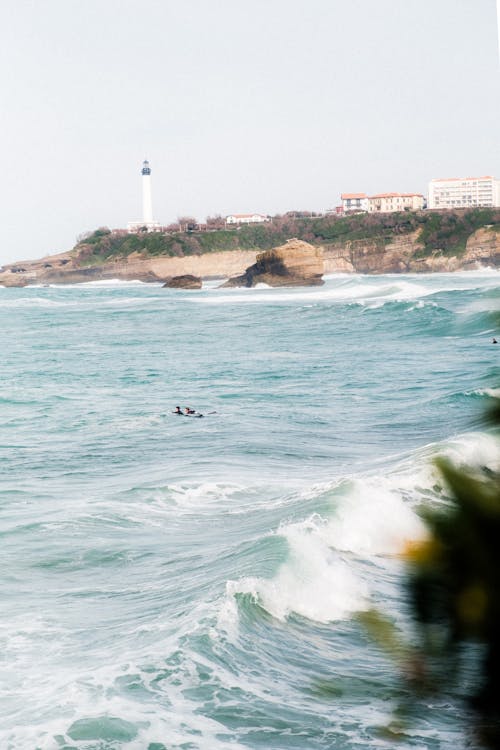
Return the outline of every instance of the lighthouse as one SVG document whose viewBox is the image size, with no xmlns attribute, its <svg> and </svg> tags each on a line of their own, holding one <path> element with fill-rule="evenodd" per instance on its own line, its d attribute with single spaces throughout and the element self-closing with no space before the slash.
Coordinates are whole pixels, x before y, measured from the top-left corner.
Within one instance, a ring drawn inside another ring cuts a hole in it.
<svg viewBox="0 0 500 750">
<path fill-rule="evenodd" d="M 151 171 L 148 160 L 144 160 L 141 172 L 142 176 L 142 186 L 143 208 L 143 222 L 146 227 L 149 224 L 153 223 L 151 186 Z"/>
<path fill-rule="evenodd" d="M 148 232 L 157 232 L 162 230 L 159 222 L 153 220 L 151 181 L 151 168 L 148 160 L 144 160 L 142 166 L 141 172 L 142 178 L 142 198 L 143 212 L 142 220 L 129 222 L 127 228 L 129 233 Z"/>
</svg>

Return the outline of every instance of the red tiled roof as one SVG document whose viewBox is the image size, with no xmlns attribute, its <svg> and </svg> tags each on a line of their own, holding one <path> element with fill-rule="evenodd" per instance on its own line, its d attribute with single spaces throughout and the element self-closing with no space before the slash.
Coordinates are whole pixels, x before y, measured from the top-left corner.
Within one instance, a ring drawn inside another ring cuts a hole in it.
<svg viewBox="0 0 500 750">
<path fill-rule="evenodd" d="M 340 195 L 342 200 L 355 199 L 360 199 L 365 198 L 367 197 L 365 193 L 345 193 Z"/>
</svg>

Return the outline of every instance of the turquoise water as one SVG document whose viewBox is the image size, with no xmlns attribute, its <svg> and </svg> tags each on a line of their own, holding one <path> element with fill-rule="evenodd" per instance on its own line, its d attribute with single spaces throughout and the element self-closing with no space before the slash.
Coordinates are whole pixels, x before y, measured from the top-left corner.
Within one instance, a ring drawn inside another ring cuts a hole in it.
<svg viewBox="0 0 500 750">
<path fill-rule="evenodd" d="M 500 346 L 493 345 L 500 299 L 500 277 L 494 271 L 429 276 L 331 276 L 320 289 L 220 290 L 212 283 L 199 292 L 185 292 L 136 283 L 0 290 L 2 345 L 0 432 L 2 467 L 0 488 L 1 588 L 0 657 L 2 661 L 0 747 L 18 750 L 174 750 L 369 748 L 395 747 L 380 731 L 409 698 L 395 668 L 358 624 L 356 613 L 374 605 L 391 615 L 404 630 L 409 628 L 399 551 L 425 534 L 416 512 L 423 503 L 443 501 L 431 459 L 443 453 L 457 461 L 493 467 L 499 463 L 495 438 L 480 431 L 479 415 L 499 379 Z M 467 712 L 458 695 L 445 700 L 414 699 L 400 748 L 466 748 Z M 175 405 L 195 407 L 206 415 L 202 420 L 172 415 Z"/>
</svg>

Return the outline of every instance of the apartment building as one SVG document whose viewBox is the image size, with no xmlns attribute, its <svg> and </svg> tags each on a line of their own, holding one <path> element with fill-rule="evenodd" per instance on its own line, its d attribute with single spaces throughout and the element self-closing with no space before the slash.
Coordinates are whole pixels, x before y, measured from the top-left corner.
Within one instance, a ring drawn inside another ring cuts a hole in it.
<svg viewBox="0 0 500 750">
<path fill-rule="evenodd" d="M 433 179 L 429 184 L 428 207 L 432 209 L 447 209 L 480 207 L 478 206 L 493 207 L 500 206 L 500 182 L 491 176 L 454 178 Z"/>
</svg>

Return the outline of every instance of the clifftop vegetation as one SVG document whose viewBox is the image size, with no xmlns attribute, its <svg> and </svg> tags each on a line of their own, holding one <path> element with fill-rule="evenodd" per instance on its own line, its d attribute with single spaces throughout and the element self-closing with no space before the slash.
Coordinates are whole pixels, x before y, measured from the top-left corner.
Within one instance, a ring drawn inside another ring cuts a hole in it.
<svg viewBox="0 0 500 750">
<path fill-rule="evenodd" d="M 420 230 L 419 239 L 422 245 L 421 258 L 436 252 L 445 255 L 461 255 L 465 250 L 468 237 L 479 228 L 491 225 L 500 229 L 500 209 L 481 208 L 444 211 L 401 212 L 386 214 L 355 214 L 341 217 L 333 216 L 309 217 L 300 216 L 296 213 L 273 217 L 272 221 L 261 224 L 241 226 L 237 228 L 210 228 L 210 221 L 204 231 L 197 227 L 183 232 L 178 232 L 128 234 L 124 231 L 111 231 L 106 228 L 101 228 L 81 239 L 74 249 L 75 259 L 84 266 L 97 264 L 108 260 L 124 258 L 134 253 L 144 258 L 161 256 L 178 257 L 230 250 L 267 250 L 279 245 L 293 237 L 314 244 L 344 244 L 351 241 L 368 240 L 389 243 L 399 236 Z"/>
</svg>

